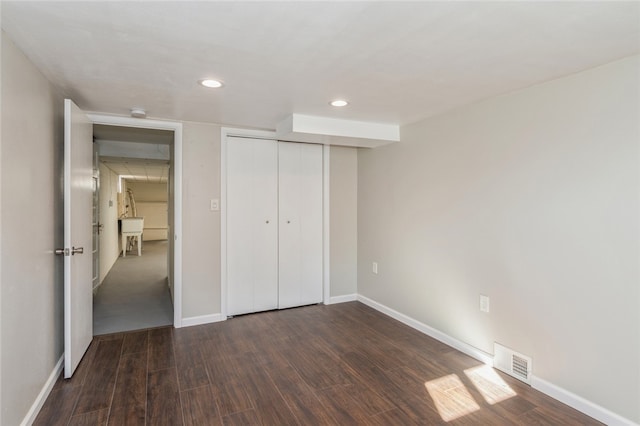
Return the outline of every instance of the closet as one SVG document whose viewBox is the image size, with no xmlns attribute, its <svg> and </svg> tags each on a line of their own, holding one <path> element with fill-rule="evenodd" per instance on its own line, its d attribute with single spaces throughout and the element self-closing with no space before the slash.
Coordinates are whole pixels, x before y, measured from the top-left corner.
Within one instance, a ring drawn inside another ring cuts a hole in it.
<svg viewBox="0 0 640 426">
<path fill-rule="evenodd" d="M 227 169 L 227 314 L 232 315 L 318 303 L 322 301 L 323 209 L 323 165 L 322 146 L 318 145 L 245 138 L 229 137 L 227 141 L 226 159 Z"/>
</svg>

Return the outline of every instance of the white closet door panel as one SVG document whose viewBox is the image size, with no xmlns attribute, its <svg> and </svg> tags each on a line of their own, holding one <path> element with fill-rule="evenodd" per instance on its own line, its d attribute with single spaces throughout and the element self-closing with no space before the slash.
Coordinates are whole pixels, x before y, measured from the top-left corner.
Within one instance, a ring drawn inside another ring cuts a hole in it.
<svg viewBox="0 0 640 426">
<path fill-rule="evenodd" d="M 253 254 L 245 247 L 253 247 L 253 230 L 248 212 L 252 212 L 253 201 L 249 195 L 252 191 L 251 185 L 253 180 L 250 173 L 253 146 L 251 142 L 239 139 L 232 141 L 230 137 L 227 146 L 227 285 L 228 295 L 227 306 L 229 315 L 250 312 L 253 306 Z"/>
<path fill-rule="evenodd" d="M 322 146 L 305 144 L 301 147 L 300 170 L 301 190 L 299 207 L 300 235 L 300 252 L 305 254 L 301 259 L 300 305 L 322 302 L 323 298 L 323 165 Z"/>
<path fill-rule="evenodd" d="M 300 182 L 297 176 L 299 171 L 298 163 L 300 156 L 300 144 L 280 142 L 278 147 L 279 157 L 279 258 L 279 308 L 285 308 L 298 305 L 300 297 L 299 284 L 301 273 L 300 269 L 302 254 L 299 248 L 300 222 L 298 218 L 299 196 L 301 189 Z"/>
<path fill-rule="evenodd" d="M 253 180 L 252 186 L 253 190 L 252 198 L 254 201 L 252 222 L 254 231 L 253 248 L 254 257 L 253 262 L 254 269 L 253 280 L 254 303 L 253 312 L 278 308 L 278 302 L 278 227 L 277 223 L 278 211 L 277 195 L 278 191 L 277 169 L 278 165 L 277 146 L 276 141 L 254 140 L 253 161 L 251 173 Z"/>
<path fill-rule="evenodd" d="M 322 149 L 320 145 L 303 144 L 280 142 L 279 147 L 279 291 L 278 307 L 283 308 L 321 302 L 322 296 Z"/>
<path fill-rule="evenodd" d="M 277 146 L 275 142 L 269 141 L 238 138 L 229 138 L 227 146 L 227 305 L 228 315 L 233 315 L 277 308 L 277 303 L 277 172 Z"/>
</svg>

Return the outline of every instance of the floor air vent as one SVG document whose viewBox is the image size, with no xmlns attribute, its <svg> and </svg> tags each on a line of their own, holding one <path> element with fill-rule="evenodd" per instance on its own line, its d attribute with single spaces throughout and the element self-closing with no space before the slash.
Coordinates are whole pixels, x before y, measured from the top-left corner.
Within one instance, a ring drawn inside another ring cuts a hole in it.
<svg viewBox="0 0 640 426">
<path fill-rule="evenodd" d="M 530 380 L 532 367 L 532 361 L 530 357 L 525 356 L 497 343 L 494 343 L 494 367 L 526 383 L 530 384 Z"/>
</svg>

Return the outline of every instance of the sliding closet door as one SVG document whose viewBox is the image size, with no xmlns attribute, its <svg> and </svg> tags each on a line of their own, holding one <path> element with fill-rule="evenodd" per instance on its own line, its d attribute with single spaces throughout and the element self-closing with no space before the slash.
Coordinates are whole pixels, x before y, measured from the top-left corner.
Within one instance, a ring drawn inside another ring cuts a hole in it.
<svg viewBox="0 0 640 426">
<path fill-rule="evenodd" d="M 278 308 L 278 239 L 277 168 L 278 164 L 277 143 L 273 141 L 229 137 L 227 145 L 227 306 L 229 315 L 234 315 Z"/>
<path fill-rule="evenodd" d="M 323 244 L 322 236 L 323 222 L 322 212 L 323 192 L 323 181 L 322 177 L 323 161 L 321 145 L 278 142 L 279 170 L 279 279 L 278 308 L 284 308 L 322 302 L 323 293 L 322 282 L 323 273 L 322 266 Z"/>
</svg>

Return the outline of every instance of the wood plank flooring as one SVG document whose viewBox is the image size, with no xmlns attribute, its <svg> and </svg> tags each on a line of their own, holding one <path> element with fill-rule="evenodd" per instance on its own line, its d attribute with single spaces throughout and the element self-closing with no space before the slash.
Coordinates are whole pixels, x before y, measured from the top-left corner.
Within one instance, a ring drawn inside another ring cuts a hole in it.
<svg viewBox="0 0 640 426">
<path fill-rule="evenodd" d="M 221 323 L 178 329 L 167 327 L 95 337 L 72 379 L 59 379 L 36 420 L 35 425 L 394 425 L 450 424 L 455 425 L 595 425 L 600 423 L 461 353 L 357 302 L 326 306 L 320 305 L 237 317 Z"/>
</svg>

